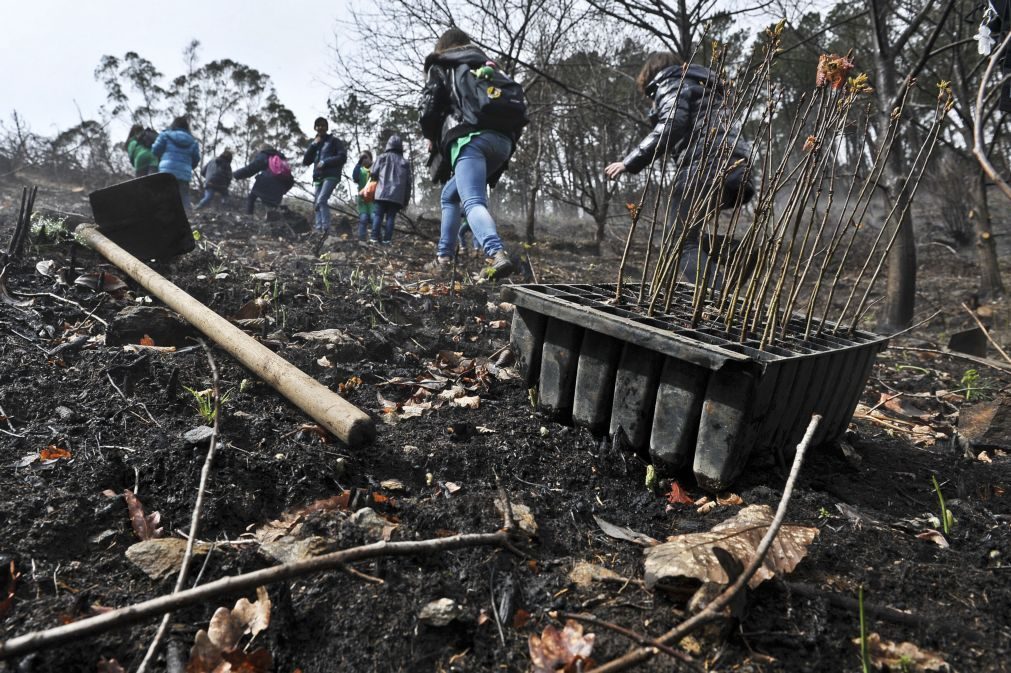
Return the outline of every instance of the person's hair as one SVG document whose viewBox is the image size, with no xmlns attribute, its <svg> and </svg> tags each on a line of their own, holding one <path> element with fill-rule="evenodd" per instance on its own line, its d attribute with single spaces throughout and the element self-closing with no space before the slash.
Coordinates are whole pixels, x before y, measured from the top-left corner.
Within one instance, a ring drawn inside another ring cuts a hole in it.
<svg viewBox="0 0 1011 673">
<path fill-rule="evenodd" d="M 437 54 L 452 48 L 470 45 L 471 41 L 466 32 L 454 26 L 445 31 L 439 38 L 436 43 L 434 50 Z"/>
<path fill-rule="evenodd" d="M 327 119 L 323 117 L 317 117 L 314 122 L 313 125 L 313 129 L 321 123 L 329 127 L 329 123 Z"/>
<path fill-rule="evenodd" d="M 670 67 L 683 65 L 684 61 L 677 55 L 669 51 L 663 52 L 654 52 L 648 55 L 635 81 L 638 90 L 644 95 L 646 94 L 646 88 L 648 85 L 658 73 Z"/>
<path fill-rule="evenodd" d="M 367 157 L 370 159 L 374 158 L 373 157 L 373 153 L 369 150 L 363 150 L 360 155 L 359 160 L 363 159 Z"/>
<path fill-rule="evenodd" d="M 226 149 L 221 153 L 220 158 L 224 159 L 229 162 L 233 159 L 233 154 L 230 149 Z"/>
<path fill-rule="evenodd" d="M 188 117 L 184 115 L 175 118 L 170 125 L 170 129 L 180 129 L 189 132 L 190 128 L 189 124 Z"/>
<path fill-rule="evenodd" d="M 134 123 L 130 128 L 127 138 L 127 142 L 139 136 L 142 131 L 143 131 L 144 127 L 141 123 Z"/>
</svg>

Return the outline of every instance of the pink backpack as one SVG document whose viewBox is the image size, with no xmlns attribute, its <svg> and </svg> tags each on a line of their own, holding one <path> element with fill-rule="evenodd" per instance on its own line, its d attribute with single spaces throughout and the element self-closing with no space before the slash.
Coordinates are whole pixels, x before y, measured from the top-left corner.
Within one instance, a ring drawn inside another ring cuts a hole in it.
<svg viewBox="0 0 1011 673">
<path fill-rule="evenodd" d="M 268 162 L 268 168 L 271 173 L 276 176 L 291 176 L 291 171 L 290 166 L 286 160 L 281 156 L 276 154 L 269 157 Z"/>
</svg>

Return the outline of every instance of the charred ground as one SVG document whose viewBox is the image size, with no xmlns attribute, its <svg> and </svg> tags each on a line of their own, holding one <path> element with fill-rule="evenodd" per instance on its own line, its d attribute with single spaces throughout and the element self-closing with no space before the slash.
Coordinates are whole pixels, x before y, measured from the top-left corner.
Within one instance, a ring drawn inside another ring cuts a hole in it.
<svg viewBox="0 0 1011 673">
<path fill-rule="evenodd" d="M 644 633 L 658 634 L 678 622 L 683 605 L 631 583 L 576 585 L 568 574 L 579 560 L 602 565 L 631 580 L 642 578 L 642 549 L 602 533 L 593 514 L 661 540 L 673 534 L 707 530 L 738 508 L 724 505 L 705 515 L 644 489 L 644 461 L 609 442 L 540 415 L 521 382 L 503 373 L 510 315 L 494 285 L 465 282 L 457 290 L 421 271 L 433 243 L 409 231 L 388 248 L 360 247 L 355 241 L 330 238 L 316 255 L 313 239 L 295 235 L 285 221 L 209 212 L 192 218 L 202 237 L 198 250 L 159 268 L 169 279 L 223 315 L 233 316 L 257 297 L 265 299 L 250 330 L 284 357 L 377 418 L 376 444 L 354 452 L 304 427 L 310 420 L 219 350 L 212 349 L 227 399 L 200 537 L 215 542 L 200 582 L 270 565 L 254 544 L 228 545 L 253 528 L 316 501 L 352 490 L 396 527 L 392 540 L 430 539 L 458 532 L 491 532 L 502 524 L 494 503 L 500 483 L 515 502 L 529 506 L 539 527 L 527 560 L 487 547 L 407 559 L 379 559 L 356 567 L 382 584 L 340 571 L 269 587 L 273 622 L 257 641 L 272 652 L 276 671 L 528 671 L 527 638 L 552 622 L 549 610 L 585 612 Z M 1011 638 L 1011 494 L 1011 458 L 990 446 L 967 449 L 952 439 L 960 413 L 974 404 L 963 392 L 966 369 L 979 370 L 975 386 L 991 397 L 1008 384 L 1007 373 L 928 352 L 891 349 L 880 357 L 862 401 L 869 408 L 900 391 L 910 407 L 884 406 L 852 424 L 851 452 L 825 446 L 809 455 L 787 520 L 821 529 L 805 560 L 786 580 L 815 588 L 804 594 L 772 581 L 749 594 L 746 615 L 721 641 L 699 637 L 698 659 L 715 671 L 858 671 L 858 611 L 839 602 L 864 587 L 867 602 L 910 611 L 909 624 L 872 618 L 870 631 L 941 653 L 957 671 L 1007 670 Z M 121 492 L 134 489 L 148 511 L 159 511 L 167 535 L 188 526 L 206 445 L 187 442 L 184 434 L 203 424 L 192 392 L 209 388 L 212 379 L 204 350 L 180 342 L 177 352 L 131 351 L 100 339 L 104 326 L 147 293 L 91 252 L 74 252 L 77 274 L 104 270 L 127 281 L 129 291 L 112 293 L 58 282 L 35 267 L 50 259 L 56 271 L 70 266 L 69 245 L 35 243 L 7 272 L 7 287 L 31 306 L 0 305 L 2 346 L 0 465 L 0 590 L 7 586 L 10 560 L 22 575 L 0 629 L 5 639 L 170 592 L 174 578 L 153 581 L 124 556 L 136 540 Z M 969 320 L 954 298 L 973 288 L 975 265 L 939 246 L 928 246 L 921 265 L 920 305 L 943 311 L 895 344 L 933 349 Z M 0 671 L 93 671 L 102 656 L 136 668 L 156 629 L 153 621 L 0 665 Z M 540 281 L 610 281 L 618 258 L 612 251 L 599 258 L 548 234 L 531 258 Z M 435 371 L 480 399 L 476 410 L 445 403 L 415 416 L 388 412 L 418 389 L 406 384 Z M 777 505 L 785 475 L 772 456 L 755 459 L 735 490 L 745 503 Z M 341 507 L 305 514 L 304 529 L 344 548 L 373 540 Z M 914 536 L 902 522 L 939 511 L 930 478 L 936 474 L 955 518 L 948 550 Z M 229 595 L 218 602 L 175 613 L 170 638 L 187 649 L 216 608 L 238 599 Z M 447 626 L 433 627 L 417 619 L 422 606 L 443 596 L 456 600 L 464 614 Z M 37 206 L 88 212 L 81 194 L 53 188 L 40 190 Z M 7 245 L 21 185 L 7 184 L 0 195 L 1 241 Z M 627 639 L 589 626 L 596 635 L 595 660 L 605 661 L 627 651 Z M 294 335 L 330 327 L 345 335 L 333 346 Z M 70 460 L 25 460 L 51 444 L 69 450 Z M 998 340 L 1006 328 L 1007 308 L 996 306 L 992 320 Z M 639 670 L 671 670 L 671 661 L 658 659 Z M 476 360 L 479 370 L 461 370 L 459 358 Z M 840 503 L 878 522 L 842 514 Z M 473 258 L 463 268 L 465 279 L 481 265 Z M 682 478 L 693 498 L 704 493 Z"/>
</svg>

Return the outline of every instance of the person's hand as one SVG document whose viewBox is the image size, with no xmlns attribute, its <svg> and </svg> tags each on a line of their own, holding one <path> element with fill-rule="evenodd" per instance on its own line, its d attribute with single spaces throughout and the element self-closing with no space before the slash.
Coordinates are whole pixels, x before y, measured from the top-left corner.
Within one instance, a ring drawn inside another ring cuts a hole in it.
<svg viewBox="0 0 1011 673">
<path fill-rule="evenodd" d="M 604 171 L 606 176 L 610 179 L 615 180 L 626 171 L 626 167 L 622 161 L 612 163 L 605 167 Z"/>
<path fill-rule="evenodd" d="M 430 154 L 433 150 L 433 144 L 432 140 L 429 139 L 425 142 L 427 142 L 427 149 Z"/>
</svg>

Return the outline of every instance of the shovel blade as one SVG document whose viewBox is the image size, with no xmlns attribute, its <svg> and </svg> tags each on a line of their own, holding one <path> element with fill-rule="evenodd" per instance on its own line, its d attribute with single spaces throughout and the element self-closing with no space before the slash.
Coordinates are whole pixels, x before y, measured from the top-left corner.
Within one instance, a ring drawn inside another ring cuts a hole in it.
<svg viewBox="0 0 1011 673">
<path fill-rule="evenodd" d="M 191 251 L 196 245 L 180 196 L 178 179 L 167 173 L 157 173 L 124 182 L 92 192 L 89 196 L 95 222 L 100 232 L 139 259 L 165 259 Z"/>
</svg>

